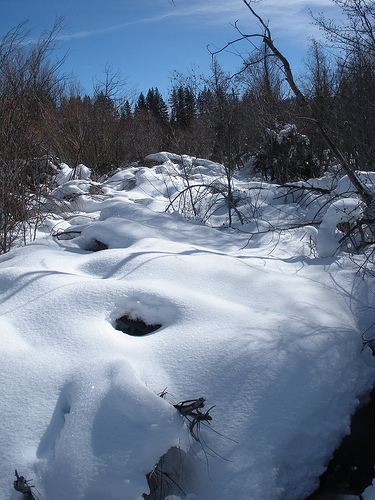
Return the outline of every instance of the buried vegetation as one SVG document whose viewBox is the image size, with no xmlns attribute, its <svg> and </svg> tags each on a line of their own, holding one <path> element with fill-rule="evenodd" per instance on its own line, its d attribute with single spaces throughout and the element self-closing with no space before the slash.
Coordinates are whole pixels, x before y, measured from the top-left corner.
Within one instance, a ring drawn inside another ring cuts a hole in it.
<svg viewBox="0 0 375 500">
<path fill-rule="evenodd" d="M 160 324 L 147 324 L 141 319 L 135 319 L 126 314 L 115 320 L 115 329 L 132 336 L 144 336 L 157 330 L 163 326 Z"/>
<path fill-rule="evenodd" d="M 155 468 L 146 475 L 147 482 L 150 490 L 150 494 L 144 493 L 142 497 L 146 500 L 157 500 L 164 499 L 171 495 L 180 495 L 187 496 L 181 486 L 181 484 L 186 477 L 187 453 L 178 446 L 174 446 L 169 449 L 166 454 L 161 457 Z"/>
</svg>

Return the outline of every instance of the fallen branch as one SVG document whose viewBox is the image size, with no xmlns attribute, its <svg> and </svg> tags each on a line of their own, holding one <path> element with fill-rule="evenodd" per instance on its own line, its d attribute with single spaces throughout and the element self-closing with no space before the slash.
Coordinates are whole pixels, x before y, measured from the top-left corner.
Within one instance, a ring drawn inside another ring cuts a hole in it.
<svg viewBox="0 0 375 500">
<path fill-rule="evenodd" d="M 192 436 L 196 441 L 200 442 L 200 440 L 194 432 L 194 427 L 199 426 L 200 422 L 208 422 L 213 419 L 209 413 L 215 406 L 210 407 L 204 414 L 199 410 L 204 407 L 205 399 L 203 398 L 197 398 L 199 399 L 187 400 L 173 405 L 181 414 L 184 417 L 188 420 L 189 424 L 189 430 Z"/>
<path fill-rule="evenodd" d="M 81 231 L 75 230 L 71 230 L 63 231 L 65 230 L 60 230 L 53 234 L 52 233 L 52 237 L 54 237 L 58 239 L 59 240 L 64 240 L 73 239 L 79 235 L 81 235 Z"/>
<path fill-rule="evenodd" d="M 14 489 L 19 492 L 23 495 L 24 499 L 31 500 L 38 500 L 38 497 L 32 492 L 31 488 L 34 488 L 34 486 L 28 484 L 29 480 L 26 480 L 24 476 L 19 476 L 19 475 L 16 468 L 15 473 L 16 479 L 13 484 Z"/>
<path fill-rule="evenodd" d="M 367 339 L 365 339 L 365 336 L 368 331 L 374 327 L 375 323 L 372 323 L 362 334 L 362 338 L 363 342 L 362 351 L 367 347 L 368 347 L 371 349 L 373 357 L 374 355 L 375 357 L 375 347 L 374 342 L 375 344 L 375 338 Z"/>
</svg>

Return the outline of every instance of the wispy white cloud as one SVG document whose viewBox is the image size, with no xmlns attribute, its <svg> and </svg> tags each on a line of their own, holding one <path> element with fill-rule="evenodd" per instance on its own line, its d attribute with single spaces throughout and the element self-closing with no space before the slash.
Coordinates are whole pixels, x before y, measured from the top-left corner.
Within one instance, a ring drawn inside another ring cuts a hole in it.
<svg viewBox="0 0 375 500">
<path fill-rule="evenodd" d="M 171 17 L 174 17 L 172 13 L 167 12 L 163 14 L 157 15 L 153 17 L 142 18 L 108 27 L 96 29 L 79 31 L 79 32 L 67 34 L 67 33 L 61 35 L 60 38 L 65 40 L 85 38 L 104 34 L 123 29 L 127 27 L 139 24 L 157 23 Z"/>
<path fill-rule="evenodd" d="M 316 15 L 322 11 L 326 13 L 328 17 L 336 17 L 340 10 L 331 0 L 264 0 L 254 3 L 254 9 L 269 25 L 274 36 L 285 38 L 288 37 L 296 42 L 305 40 L 312 35 L 316 36 L 318 33 L 318 29 L 313 23 L 313 19 L 310 15 L 310 11 Z M 242 1 L 228 2 L 228 0 L 218 0 L 214 3 L 218 6 L 218 18 L 222 12 L 224 12 L 232 6 L 233 13 L 237 14 L 241 27 L 248 30 L 258 29 L 258 24 Z"/>
<path fill-rule="evenodd" d="M 331 0 L 316 0 L 312 1 L 300 0 L 285 0 L 281 2 L 277 0 L 268 0 L 259 6 L 259 12 L 267 18 L 274 34 L 278 37 L 287 38 L 296 42 L 303 41 L 312 36 L 319 36 L 319 29 L 314 25 L 313 19 L 310 15 L 310 10 L 315 16 L 321 12 L 325 12 L 328 17 L 336 17 L 339 12 L 339 8 L 333 4 Z"/>
<path fill-rule="evenodd" d="M 150 16 L 136 19 L 126 22 L 102 28 L 62 34 L 60 38 L 66 40 L 86 38 L 121 30 L 134 25 L 155 24 L 170 20 L 193 23 L 200 27 L 224 24 L 228 25 L 238 20 L 246 26 L 255 28 L 256 24 L 242 0 L 175 0 L 175 6 L 170 5 L 164 6 L 162 11 Z M 322 10 L 332 10 L 332 0 L 316 0 L 312 1 L 302 0 L 264 0 L 255 6 L 258 13 L 268 20 L 274 32 L 282 31 L 298 38 L 311 34 L 315 30 L 311 25 L 311 19 L 308 14 L 309 7 L 316 13 Z"/>
<path fill-rule="evenodd" d="M 64 33 L 60 38 L 66 40 L 84 38 L 100 35 L 120 30 L 130 26 L 145 24 L 155 24 L 165 21 L 169 19 L 192 20 L 203 25 L 210 23 L 222 23 L 224 22 L 228 24 L 236 20 L 236 15 L 241 12 L 244 13 L 245 6 L 243 5 L 242 0 L 217 0 L 189 1 L 182 0 L 180 3 L 176 2 L 176 6 L 171 6 L 163 11 L 152 16 L 135 19 L 130 21 L 103 28 L 89 30 L 85 30 L 74 33 Z"/>
</svg>

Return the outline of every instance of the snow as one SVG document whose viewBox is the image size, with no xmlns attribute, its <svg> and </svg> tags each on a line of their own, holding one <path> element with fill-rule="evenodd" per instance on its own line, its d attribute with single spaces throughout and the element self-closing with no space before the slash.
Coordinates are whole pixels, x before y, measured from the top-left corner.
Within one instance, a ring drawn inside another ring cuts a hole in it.
<svg viewBox="0 0 375 500">
<path fill-rule="evenodd" d="M 356 198 L 345 198 L 334 202 L 332 202 L 324 216 L 321 224 L 320 224 L 317 236 L 317 250 L 320 257 L 328 257 L 334 255 L 340 246 L 339 242 L 344 233 L 337 232 L 337 225 L 341 223 L 353 221 L 360 217 L 363 210 L 362 203 Z"/>
<path fill-rule="evenodd" d="M 339 181 L 335 191 L 338 195 L 342 196 L 351 197 L 355 191 L 355 188 L 349 179 L 345 174 Z M 375 191 L 375 172 L 356 172 L 356 175 L 360 182 L 371 192 Z"/>
<path fill-rule="evenodd" d="M 275 140 L 280 144 L 286 139 L 290 138 L 291 136 L 296 135 L 297 131 L 296 126 L 292 124 L 286 124 L 286 126 L 285 124 L 279 133 L 278 133 L 271 129 L 266 129 L 266 132 L 271 136 L 273 140 Z M 301 139 L 308 144 L 309 142 L 307 136 L 303 135 L 301 135 Z"/>
<path fill-rule="evenodd" d="M 340 233 L 336 225 L 360 214 L 360 203 L 352 196 L 328 203 L 320 229 L 299 227 L 292 231 L 270 232 L 251 237 L 250 232 L 306 219 L 314 206 L 317 211 L 326 203 L 319 197 L 307 207 L 281 196 L 277 185 L 250 180 L 238 175 L 233 181 L 246 224 L 236 221 L 232 229 L 224 227 L 227 213 L 221 198 L 209 190 L 196 206 L 203 209 L 212 204 L 209 221 L 214 227 L 199 222 L 199 215 L 175 198 L 186 181 L 186 167 L 205 185 L 214 182 L 215 165 L 205 160 L 161 153 L 147 157 L 153 168 L 135 167 L 116 173 L 101 186 L 101 194 L 91 195 L 93 185 L 86 168 L 72 181 L 68 166 L 62 166 L 54 195 L 65 200 L 72 213 L 48 218 L 34 243 L 0 256 L 1 315 L 0 320 L 1 383 L 0 498 L 15 500 L 21 496 L 11 488 L 15 469 L 33 482 L 42 500 L 136 499 L 149 492 L 146 475 L 173 445 L 187 452 L 186 469 L 181 471 L 180 485 L 187 496 L 177 492 L 170 499 L 302 500 L 318 487 L 318 479 L 343 436 L 349 431 L 350 417 L 375 380 L 375 362 L 370 349 L 363 350 L 361 334 L 374 320 L 374 296 L 369 281 L 358 276 L 355 262 L 337 249 Z M 201 444 L 195 441 L 173 403 L 204 396 L 213 421 L 200 427 Z M 133 337 L 115 329 L 115 320 L 125 314 L 163 327 L 143 337 Z M 86 250 L 95 239 L 109 248 L 98 252 Z M 321 188 L 332 182 L 328 178 L 316 182 Z M 315 238 L 316 252 L 312 248 L 311 237 Z M 375 498 L 368 488 L 366 498 Z M 165 400 L 158 395 L 166 388 Z"/>
<path fill-rule="evenodd" d="M 74 169 L 70 168 L 66 163 L 61 163 L 59 167 L 58 171 L 55 176 L 55 183 L 60 186 L 71 180 L 75 178 L 83 180 L 87 180 L 90 178 L 91 172 L 89 168 L 81 164 L 80 164 Z"/>
</svg>

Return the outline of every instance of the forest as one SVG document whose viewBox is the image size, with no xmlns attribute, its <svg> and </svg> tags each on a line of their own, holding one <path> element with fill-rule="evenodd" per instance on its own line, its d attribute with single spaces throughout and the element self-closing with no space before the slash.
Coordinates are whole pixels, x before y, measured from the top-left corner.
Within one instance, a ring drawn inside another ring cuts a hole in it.
<svg viewBox="0 0 375 500">
<path fill-rule="evenodd" d="M 375 0 L 331 0 L 343 11 L 342 23 L 320 16 L 313 18 L 324 38 L 312 41 L 301 73 L 296 73 L 272 36 L 272 28 L 257 12 L 257 0 L 242 0 L 258 31 L 245 33 L 236 22 L 232 42 L 207 54 L 212 61 L 210 74 L 174 73 L 166 96 L 155 86 L 132 94 L 120 72 L 107 67 L 89 95 L 83 91 L 79 81 L 65 74 L 66 57 L 57 58 L 62 19 L 35 40 L 24 22 L 14 27 L 0 41 L 0 319 L 0 497 L 5 499 L 63 500 L 132 499 L 165 500 L 307 500 L 344 497 L 374 500 L 375 262 Z M 223 51 L 241 55 L 236 73 L 228 75 L 220 61 Z"/>
<path fill-rule="evenodd" d="M 279 53 L 272 41 L 271 31 L 260 17 L 260 34 L 243 34 L 237 26 L 238 35 L 223 51 L 238 43 L 248 43 L 249 49 L 239 62 L 238 72 L 234 75 L 227 74 L 220 65 L 220 51 L 206 55 L 212 58 L 211 74 L 207 75 L 174 73 L 168 95 L 164 96 L 154 86 L 136 95 L 127 95 L 126 86 L 119 73 L 107 66 L 102 81 L 97 81 L 92 95 L 83 94 L 78 81 L 67 78 L 64 72 L 65 58 L 56 59 L 55 50 L 62 27 L 61 18 L 37 40 L 31 39 L 26 24 L 21 23 L 6 34 L 0 44 L 0 206 L 1 252 L 6 252 L 10 247 L 14 234 L 24 229 L 30 220 L 37 224 L 41 203 L 46 201 L 52 164 L 66 163 L 74 169 L 81 164 L 88 166 L 97 179 L 116 170 L 143 160 L 146 155 L 160 151 L 169 151 L 208 159 L 220 163 L 232 172 L 242 168 L 249 160 L 253 160 L 254 172 L 263 178 L 280 184 L 322 176 L 336 159 L 345 171 L 374 171 L 375 123 L 375 2 L 360 0 L 333 0 L 347 17 L 342 25 L 320 15 L 313 20 L 324 33 L 324 44 L 313 39 L 301 73 L 293 76 L 286 56 Z M 287 124 L 291 124 L 287 138 L 281 143 L 276 139 Z M 250 2 L 244 0 L 251 14 L 257 16 Z"/>
</svg>

